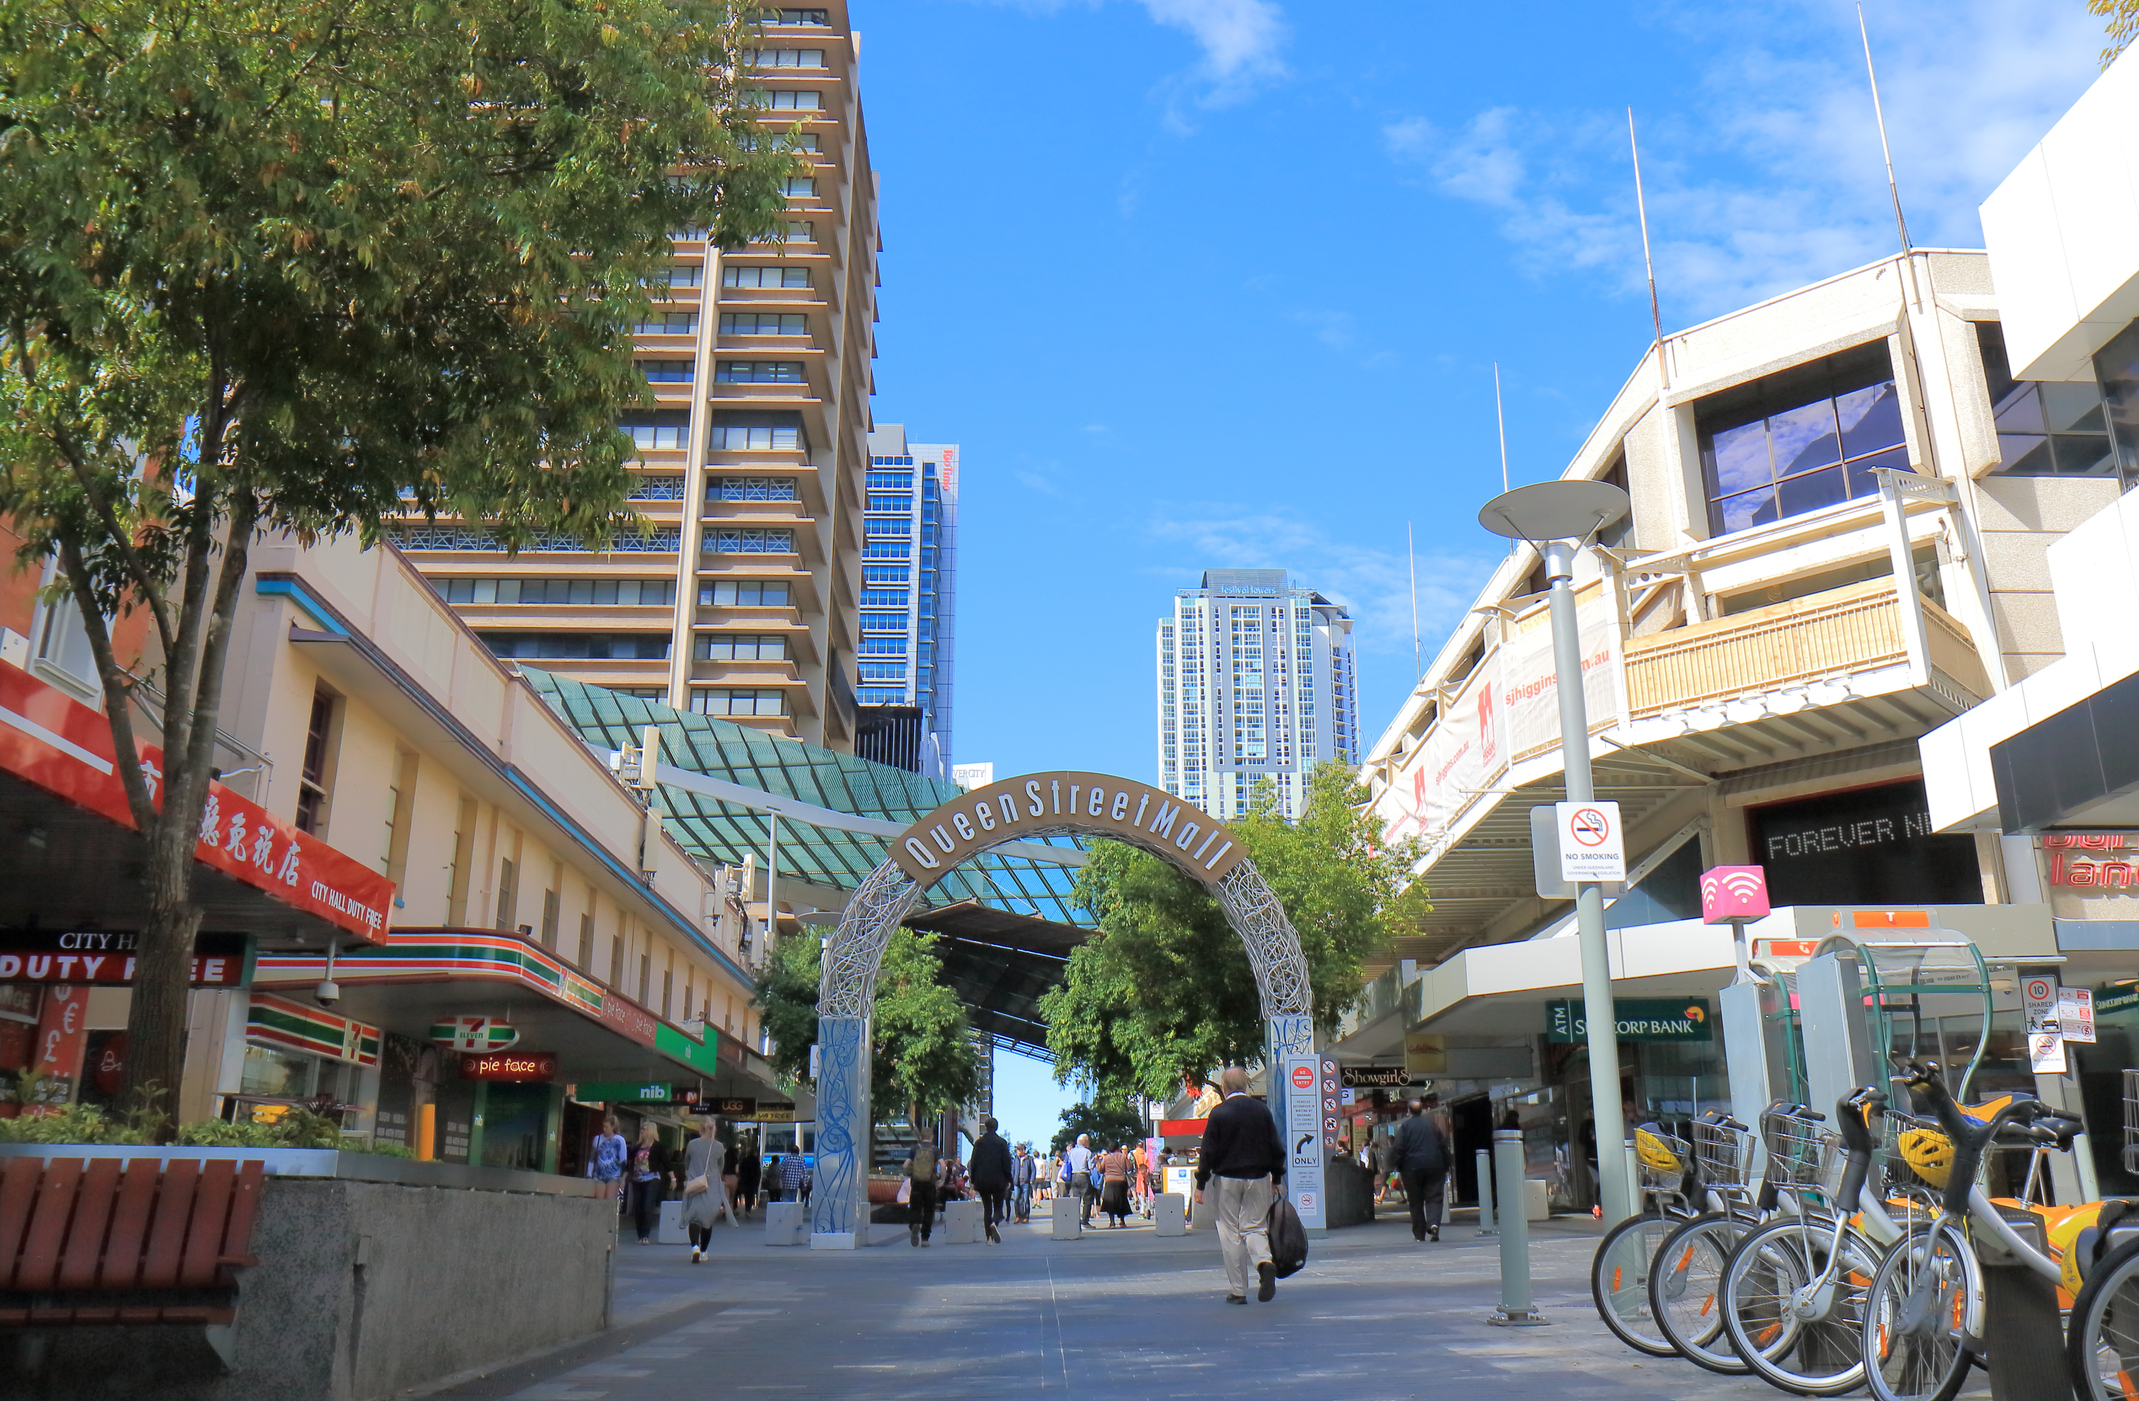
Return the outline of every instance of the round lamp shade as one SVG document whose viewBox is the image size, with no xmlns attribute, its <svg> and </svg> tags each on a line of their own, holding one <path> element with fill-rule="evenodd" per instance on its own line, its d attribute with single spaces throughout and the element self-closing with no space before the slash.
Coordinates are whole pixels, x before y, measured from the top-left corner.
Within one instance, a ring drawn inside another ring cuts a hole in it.
<svg viewBox="0 0 2139 1401">
<path fill-rule="evenodd" d="M 1480 510 L 1479 521 L 1487 530 L 1504 537 L 1534 542 L 1564 539 L 1585 539 L 1598 529 L 1626 515 L 1631 505 L 1627 492 L 1609 483 L 1585 480 L 1558 480 L 1517 487 L 1492 499 Z"/>
</svg>

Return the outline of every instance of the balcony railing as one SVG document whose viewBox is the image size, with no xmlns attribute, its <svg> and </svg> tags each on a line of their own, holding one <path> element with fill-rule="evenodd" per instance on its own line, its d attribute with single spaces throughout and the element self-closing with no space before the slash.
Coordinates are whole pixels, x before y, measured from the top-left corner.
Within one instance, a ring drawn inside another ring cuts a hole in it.
<svg viewBox="0 0 2139 1401">
<path fill-rule="evenodd" d="M 1880 669 L 1909 659 L 1902 610 L 1892 578 L 1867 581 L 1709 622 L 1630 639 L 1625 646 L 1626 687 L 1630 709 L 1637 718 L 1787 686 Z M 1981 669 L 1966 629 L 1927 599 L 1923 605 L 1930 663 L 1965 684 L 1977 684 Z"/>
</svg>

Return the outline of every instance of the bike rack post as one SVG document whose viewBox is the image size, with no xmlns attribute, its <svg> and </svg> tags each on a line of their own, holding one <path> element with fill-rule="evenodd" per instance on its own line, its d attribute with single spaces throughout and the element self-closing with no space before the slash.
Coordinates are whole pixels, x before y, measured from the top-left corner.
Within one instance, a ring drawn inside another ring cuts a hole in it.
<svg viewBox="0 0 2139 1401">
<path fill-rule="evenodd" d="M 1480 1237 L 1496 1235 L 1496 1207 L 1490 1150 L 1480 1148 L 1476 1153 L 1476 1162 L 1479 1208 L 1479 1227 L 1476 1233 Z"/>
<path fill-rule="evenodd" d="M 1524 1155 L 1522 1131 L 1502 1128 L 1493 1132 L 1493 1153 L 1499 1181 L 1509 1185 L 1504 1195 L 1513 1198 L 1509 1209 L 1498 1214 L 1500 1234 L 1501 1303 L 1486 1322 L 1498 1326 L 1543 1326 L 1549 1322 L 1534 1305 L 1528 1253 L 1527 1204 L 1524 1198 Z"/>
</svg>

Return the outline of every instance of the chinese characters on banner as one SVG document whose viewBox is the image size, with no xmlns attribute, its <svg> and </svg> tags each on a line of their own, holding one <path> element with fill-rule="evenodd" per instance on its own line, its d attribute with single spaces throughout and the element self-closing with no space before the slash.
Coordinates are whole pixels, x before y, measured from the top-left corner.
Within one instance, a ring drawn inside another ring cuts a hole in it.
<svg viewBox="0 0 2139 1401">
<path fill-rule="evenodd" d="M 304 834 L 219 783 L 211 782 L 195 853 L 196 859 L 293 907 L 311 913 L 366 940 L 384 941 L 393 886 L 385 876 L 308 834 Z M 104 716 L 13 667 L 0 665 L 0 767 L 123 826 L 134 826 Z M 144 744 L 139 752 L 153 802 L 161 803 L 162 749 Z"/>
</svg>

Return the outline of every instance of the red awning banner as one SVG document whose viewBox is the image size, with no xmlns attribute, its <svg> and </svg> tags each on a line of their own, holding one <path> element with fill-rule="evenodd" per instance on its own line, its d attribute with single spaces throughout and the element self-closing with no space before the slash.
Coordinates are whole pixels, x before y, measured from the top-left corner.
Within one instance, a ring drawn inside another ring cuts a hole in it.
<svg viewBox="0 0 2139 1401">
<path fill-rule="evenodd" d="M 394 885 L 381 873 L 302 832 L 219 783 L 210 782 L 195 858 L 293 907 L 375 943 L 385 937 Z M 103 715 L 11 665 L 0 664 L 0 768 L 129 829 L 135 826 L 119 774 L 109 726 Z M 153 801 L 161 804 L 162 752 L 158 746 L 142 745 L 139 751 Z"/>
</svg>

